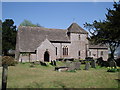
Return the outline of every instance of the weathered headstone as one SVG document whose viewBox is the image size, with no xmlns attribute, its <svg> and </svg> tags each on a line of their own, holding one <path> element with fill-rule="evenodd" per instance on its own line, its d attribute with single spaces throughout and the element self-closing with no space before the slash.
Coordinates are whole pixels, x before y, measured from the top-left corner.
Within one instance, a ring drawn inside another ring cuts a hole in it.
<svg viewBox="0 0 120 90">
<path fill-rule="evenodd" d="M 91 60 L 91 68 L 96 68 L 96 64 L 95 60 Z"/>
<path fill-rule="evenodd" d="M 75 70 L 75 63 L 73 62 L 69 64 L 71 65 L 68 67 L 69 72 L 71 70 Z"/>
<path fill-rule="evenodd" d="M 116 65 L 117 66 L 115 61 L 114 60 L 110 60 L 112 61 L 109 61 L 109 66 L 111 67 L 115 67 L 116 69 Z"/>
<path fill-rule="evenodd" d="M 90 66 L 90 64 L 87 60 L 86 62 L 84 71 L 85 70 L 89 70 Z"/>
<path fill-rule="evenodd" d="M 53 62 L 52 59 L 50 64 L 53 65 L 55 64 Z"/>
<path fill-rule="evenodd" d="M 55 67 L 56 65 L 56 61 L 54 59 L 53 64 Z"/>
<path fill-rule="evenodd" d="M 81 62 L 75 62 L 75 69 L 78 70 L 80 69 Z"/>
</svg>

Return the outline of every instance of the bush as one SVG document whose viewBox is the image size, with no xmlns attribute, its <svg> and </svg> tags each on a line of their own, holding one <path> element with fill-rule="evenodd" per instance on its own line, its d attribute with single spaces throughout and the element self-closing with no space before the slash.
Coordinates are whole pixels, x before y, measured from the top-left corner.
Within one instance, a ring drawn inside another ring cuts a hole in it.
<svg viewBox="0 0 120 90">
<path fill-rule="evenodd" d="M 2 67 L 5 63 L 6 64 L 9 66 L 14 66 L 18 63 L 17 62 L 13 57 L 9 56 L 3 56 L 2 59 Z"/>
<path fill-rule="evenodd" d="M 106 67 L 108 68 L 107 72 L 119 72 L 120 70 L 120 68 L 118 66 L 117 68 L 113 67 Z"/>
</svg>

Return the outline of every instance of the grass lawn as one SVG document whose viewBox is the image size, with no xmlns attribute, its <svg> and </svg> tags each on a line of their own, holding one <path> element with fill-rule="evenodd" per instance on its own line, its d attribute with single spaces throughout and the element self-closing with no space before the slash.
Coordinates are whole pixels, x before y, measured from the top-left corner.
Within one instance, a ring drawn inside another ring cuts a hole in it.
<svg viewBox="0 0 120 90">
<path fill-rule="evenodd" d="M 1 89 L 2 81 L 2 67 L 0 67 L 0 87 Z"/>
<path fill-rule="evenodd" d="M 118 88 L 118 81 L 115 79 L 118 79 L 118 72 L 114 73 L 110 72 L 107 72 L 107 69 L 104 67 L 101 68 L 97 67 L 96 69 L 92 68 L 89 69 L 91 70 L 82 70 L 84 69 L 84 65 L 81 66 L 81 70 L 77 70 L 76 72 L 60 72 L 54 71 L 54 67 L 52 66 L 44 67 L 46 66 L 35 65 L 35 67 L 30 67 L 30 64 L 28 63 L 24 64 L 18 64 L 15 66 L 10 66 L 8 70 L 8 79 L 7 88 Z M 60 61 L 58 65 L 61 66 L 64 64 L 62 63 Z"/>
</svg>

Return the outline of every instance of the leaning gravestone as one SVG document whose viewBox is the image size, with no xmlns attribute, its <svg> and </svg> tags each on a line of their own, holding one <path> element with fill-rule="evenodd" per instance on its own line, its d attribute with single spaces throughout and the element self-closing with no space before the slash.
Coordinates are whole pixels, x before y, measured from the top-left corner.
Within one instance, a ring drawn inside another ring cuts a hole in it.
<svg viewBox="0 0 120 90">
<path fill-rule="evenodd" d="M 85 70 L 89 70 L 90 66 L 90 64 L 87 60 L 86 62 L 84 71 Z"/>
<path fill-rule="evenodd" d="M 91 68 L 96 68 L 96 64 L 95 60 L 91 60 Z"/>
</svg>

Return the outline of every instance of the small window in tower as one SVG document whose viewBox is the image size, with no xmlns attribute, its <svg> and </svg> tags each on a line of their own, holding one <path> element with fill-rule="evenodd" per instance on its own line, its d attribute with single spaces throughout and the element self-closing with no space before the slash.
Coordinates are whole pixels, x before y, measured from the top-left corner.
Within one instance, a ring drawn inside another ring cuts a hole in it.
<svg viewBox="0 0 120 90">
<path fill-rule="evenodd" d="M 57 54 L 57 46 L 56 48 L 56 56 Z"/>
<path fill-rule="evenodd" d="M 101 51 L 101 55 L 103 55 L 103 51 Z"/>
<path fill-rule="evenodd" d="M 80 56 L 80 50 L 78 53 L 78 56 Z"/>
<path fill-rule="evenodd" d="M 80 41 L 80 34 L 78 38 L 79 38 Z"/>
<path fill-rule="evenodd" d="M 68 55 L 68 48 L 69 47 L 65 46 L 63 48 L 63 55 Z"/>
</svg>

